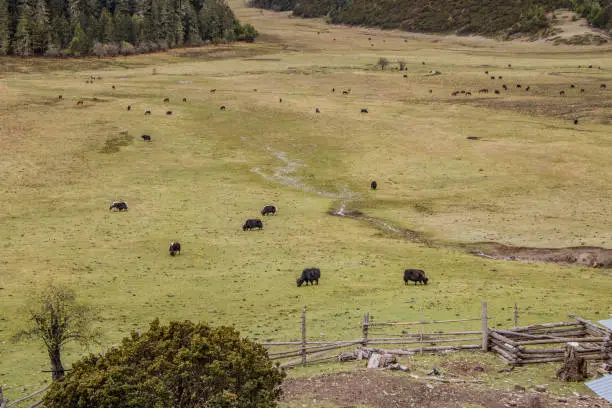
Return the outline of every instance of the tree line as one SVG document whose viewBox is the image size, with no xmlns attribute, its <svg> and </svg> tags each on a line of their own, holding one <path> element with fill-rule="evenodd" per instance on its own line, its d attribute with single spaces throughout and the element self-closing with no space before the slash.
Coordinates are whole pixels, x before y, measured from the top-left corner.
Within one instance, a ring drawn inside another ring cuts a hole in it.
<svg viewBox="0 0 612 408">
<path fill-rule="evenodd" d="M 252 25 L 240 23 L 224 0 L 0 0 L 0 55 L 35 56 L 49 56 L 126 55 L 156 51 L 183 46 L 201 45 L 207 42 L 230 41 L 253 41 L 258 33 Z"/>
<path fill-rule="evenodd" d="M 294 15 L 307 18 L 324 16 L 329 23 L 372 26 L 388 29 L 399 29 L 416 32 L 453 32 L 460 35 L 477 34 L 506 38 L 523 33 L 538 33 L 551 27 L 547 13 L 560 8 L 567 8 L 586 18 L 591 25 L 612 32 L 612 0 L 524 0 L 516 2 L 504 0 L 315 0 L 249 0 L 249 6 L 279 11 L 292 10 Z"/>
</svg>

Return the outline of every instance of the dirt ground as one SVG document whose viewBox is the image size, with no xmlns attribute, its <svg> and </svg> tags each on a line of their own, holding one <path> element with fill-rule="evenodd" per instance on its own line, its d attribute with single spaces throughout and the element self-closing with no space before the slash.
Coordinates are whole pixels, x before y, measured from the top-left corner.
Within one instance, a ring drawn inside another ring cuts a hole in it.
<svg viewBox="0 0 612 408">
<path fill-rule="evenodd" d="M 493 390 L 477 384 L 467 383 L 447 384 L 438 382 L 414 380 L 406 374 L 394 375 L 388 372 L 359 370 L 351 372 L 322 375 L 316 377 L 286 380 L 283 386 L 285 402 L 310 400 L 345 407 L 363 406 L 377 408 L 417 407 L 422 408 L 459 408 L 470 407 L 503 408 L 512 407 L 535 408 L 554 408 L 559 407 L 570 408 L 611 408 L 612 405 L 597 397 L 585 396 L 558 397 L 529 390 L 516 392 Z"/>
</svg>

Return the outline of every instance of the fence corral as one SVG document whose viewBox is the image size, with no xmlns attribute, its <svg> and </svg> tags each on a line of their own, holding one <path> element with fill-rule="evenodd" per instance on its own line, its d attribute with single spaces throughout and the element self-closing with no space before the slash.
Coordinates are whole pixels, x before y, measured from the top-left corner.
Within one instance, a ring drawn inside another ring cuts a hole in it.
<svg viewBox="0 0 612 408">
<path fill-rule="evenodd" d="M 280 361 L 280 366 L 285 368 L 333 359 L 348 357 L 348 353 L 340 353 L 358 345 L 355 356 L 372 353 L 411 355 L 419 353 L 464 350 L 493 352 L 506 363 L 516 366 L 531 364 L 564 361 L 567 343 L 577 343 L 576 354 L 586 360 L 603 361 L 602 370 L 610 370 L 612 366 L 612 343 L 610 331 L 578 316 L 568 315 L 574 320 L 566 322 L 537 324 L 518 328 L 518 307 L 514 306 L 514 327 L 506 330 L 490 328 L 487 303 L 482 301 L 481 317 L 446 320 L 424 320 L 422 310 L 419 311 L 419 321 L 405 322 L 377 322 L 372 319 L 369 313 L 365 313 L 361 325 L 361 338 L 350 340 L 322 341 L 306 341 L 306 308 L 302 313 L 302 341 L 286 342 L 268 342 L 262 344 L 268 348 L 270 359 Z M 440 325 L 461 327 L 444 331 L 435 329 L 425 330 L 429 327 L 439 327 Z M 473 323 L 472 327 L 466 328 L 470 323 Z M 397 328 L 403 328 L 399 334 Z"/>
</svg>

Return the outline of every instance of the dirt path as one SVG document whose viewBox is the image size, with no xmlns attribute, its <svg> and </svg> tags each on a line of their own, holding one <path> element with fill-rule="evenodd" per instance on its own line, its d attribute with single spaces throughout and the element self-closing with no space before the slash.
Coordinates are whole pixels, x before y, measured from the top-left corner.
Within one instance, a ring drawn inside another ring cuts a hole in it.
<svg viewBox="0 0 612 408">
<path fill-rule="evenodd" d="M 384 372 L 359 370 L 351 372 L 322 375 L 305 379 L 288 379 L 283 383 L 284 401 L 314 400 L 325 401 L 343 407 L 353 407 L 359 404 L 374 408 L 405 408 L 409 407 L 428 408 L 460 408 L 465 407 L 508 408 L 512 407 L 555 408 L 559 407 L 586 408 L 610 408 L 612 405 L 597 397 L 577 396 L 561 398 L 542 393 L 531 391 L 516 392 L 495 390 L 476 384 L 447 384 L 435 382 L 422 382 L 412 379 L 407 375 L 399 376 Z"/>
</svg>

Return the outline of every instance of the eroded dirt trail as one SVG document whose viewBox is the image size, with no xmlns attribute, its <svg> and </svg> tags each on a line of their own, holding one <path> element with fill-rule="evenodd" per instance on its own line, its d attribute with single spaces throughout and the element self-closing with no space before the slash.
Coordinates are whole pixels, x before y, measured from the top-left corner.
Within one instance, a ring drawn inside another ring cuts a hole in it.
<svg viewBox="0 0 612 408">
<path fill-rule="evenodd" d="M 270 174 L 258 167 L 251 169 L 251 171 L 262 176 L 266 180 L 336 200 L 335 208 L 329 211 L 329 215 L 354 219 L 366 222 L 375 227 L 391 233 L 413 242 L 421 243 L 433 247 L 458 247 L 480 257 L 499 260 L 529 262 L 547 262 L 563 264 L 574 264 L 598 268 L 612 268 L 612 249 L 596 247 L 539 248 L 509 246 L 493 242 L 474 243 L 450 245 L 426 239 L 422 233 L 392 225 L 390 223 L 365 214 L 357 209 L 351 209 L 351 203 L 360 196 L 345 186 L 341 186 L 342 193 L 320 190 L 303 182 L 296 174 L 298 169 L 306 166 L 306 165 L 290 158 L 286 152 L 278 151 L 269 147 L 265 149 L 284 165 L 273 168 L 274 172 Z"/>
</svg>

